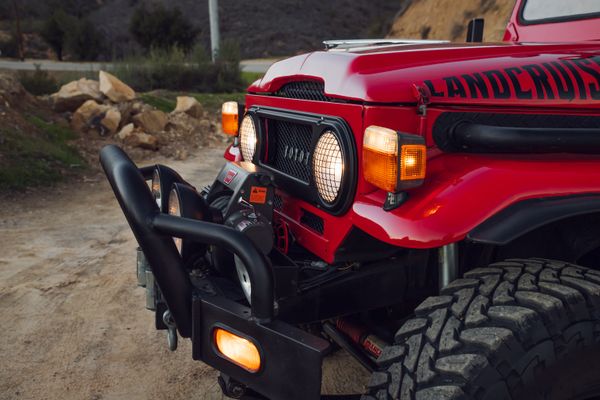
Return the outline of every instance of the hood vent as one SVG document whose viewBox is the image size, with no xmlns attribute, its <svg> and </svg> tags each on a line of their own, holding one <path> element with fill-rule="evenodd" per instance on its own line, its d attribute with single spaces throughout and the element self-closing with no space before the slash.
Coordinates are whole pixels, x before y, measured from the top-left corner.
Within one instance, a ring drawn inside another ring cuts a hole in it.
<svg viewBox="0 0 600 400">
<path fill-rule="evenodd" d="M 335 100 L 330 97 L 326 96 L 324 90 L 324 83 L 315 81 L 297 81 L 283 85 L 275 94 L 276 96 L 295 99 L 330 102 Z"/>
</svg>

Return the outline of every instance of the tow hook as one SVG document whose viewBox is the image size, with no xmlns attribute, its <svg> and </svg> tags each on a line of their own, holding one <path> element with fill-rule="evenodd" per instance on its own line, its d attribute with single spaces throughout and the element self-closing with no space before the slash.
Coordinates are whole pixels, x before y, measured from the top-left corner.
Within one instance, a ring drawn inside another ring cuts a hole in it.
<svg viewBox="0 0 600 400">
<path fill-rule="evenodd" d="M 163 321 L 168 329 L 167 337 L 168 347 L 170 351 L 176 351 L 178 344 L 178 338 L 176 329 L 176 325 L 171 313 L 170 310 L 166 310 L 163 315 Z"/>
</svg>

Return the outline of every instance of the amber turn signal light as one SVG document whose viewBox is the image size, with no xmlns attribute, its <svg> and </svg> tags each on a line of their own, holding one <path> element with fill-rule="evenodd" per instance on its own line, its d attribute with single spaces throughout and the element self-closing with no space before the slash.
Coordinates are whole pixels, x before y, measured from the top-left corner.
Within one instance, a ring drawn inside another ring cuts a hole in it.
<svg viewBox="0 0 600 400">
<path fill-rule="evenodd" d="M 391 193 L 395 193 L 421 185 L 425 177 L 426 165 L 426 148 L 424 138 L 416 135 L 404 134 L 387 128 L 376 126 L 369 126 L 365 131 L 363 143 L 363 170 L 365 179 L 377 187 Z"/>
<path fill-rule="evenodd" d="M 259 351 L 255 344 L 249 340 L 224 329 L 220 328 L 215 328 L 214 333 L 214 342 L 219 353 L 226 359 L 252 373 L 259 371 L 261 364 L 261 360 Z"/>
<path fill-rule="evenodd" d="M 222 108 L 222 129 L 225 134 L 233 136 L 238 136 L 239 120 L 239 104 L 234 101 L 230 101 L 223 103 Z"/>
</svg>

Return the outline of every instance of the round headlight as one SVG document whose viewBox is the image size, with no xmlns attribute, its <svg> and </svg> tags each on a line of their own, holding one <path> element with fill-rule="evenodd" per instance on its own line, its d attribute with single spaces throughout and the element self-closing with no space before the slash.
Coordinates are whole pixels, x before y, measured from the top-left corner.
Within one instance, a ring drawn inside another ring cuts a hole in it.
<svg viewBox="0 0 600 400">
<path fill-rule="evenodd" d="M 344 172 L 344 165 L 341 146 L 339 141 L 335 134 L 331 131 L 325 131 L 320 137 L 315 148 L 313 155 L 313 173 L 318 192 L 322 200 L 327 203 L 333 203 L 337 198 L 340 190 Z"/>
<path fill-rule="evenodd" d="M 257 142 L 257 134 L 256 129 L 253 118 L 247 115 L 243 120 L 240 129 L 240 146 L 242 155 L 244 160 L 247 161 L 252 162 L 255 154 Z"/>
<path fill-rule="evenodd" d="M 151 186 L 151 190 L 155 200 L 160 210 L 161 208 L 162 210 L 161 201 L 161 186 L 160 177 L 158 169 L 155 169 L 153 173 Z"/>
<path fill-rule="evenodd" d="M 181 206 L 179 197 L 176 189 L 174 187 L 169 194 L 168 205 L 168 214 L 174 216 L 181 217 Z M 180 254 L 182 254 L 182 238 L 174 238 L 175 245 Z"/>
</svg>

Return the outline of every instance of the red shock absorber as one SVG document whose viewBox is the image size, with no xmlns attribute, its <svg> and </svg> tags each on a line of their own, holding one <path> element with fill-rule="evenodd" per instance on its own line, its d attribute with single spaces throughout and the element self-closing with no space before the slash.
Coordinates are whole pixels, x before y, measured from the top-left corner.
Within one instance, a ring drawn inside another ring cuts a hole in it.
<svg viewBox="0 0 600 400">
<path fill-rule="evenodd" d="M 336 325 L 337 329 L 345 334 L 355 343 L 360 346 L 375 358 L 379 357 L 385 345 L 384 341 L 378 337 L 370 333 L 366 327 L 350 321 L 344 318 L 340 318 L 336 320 Z"/>
</svg>

